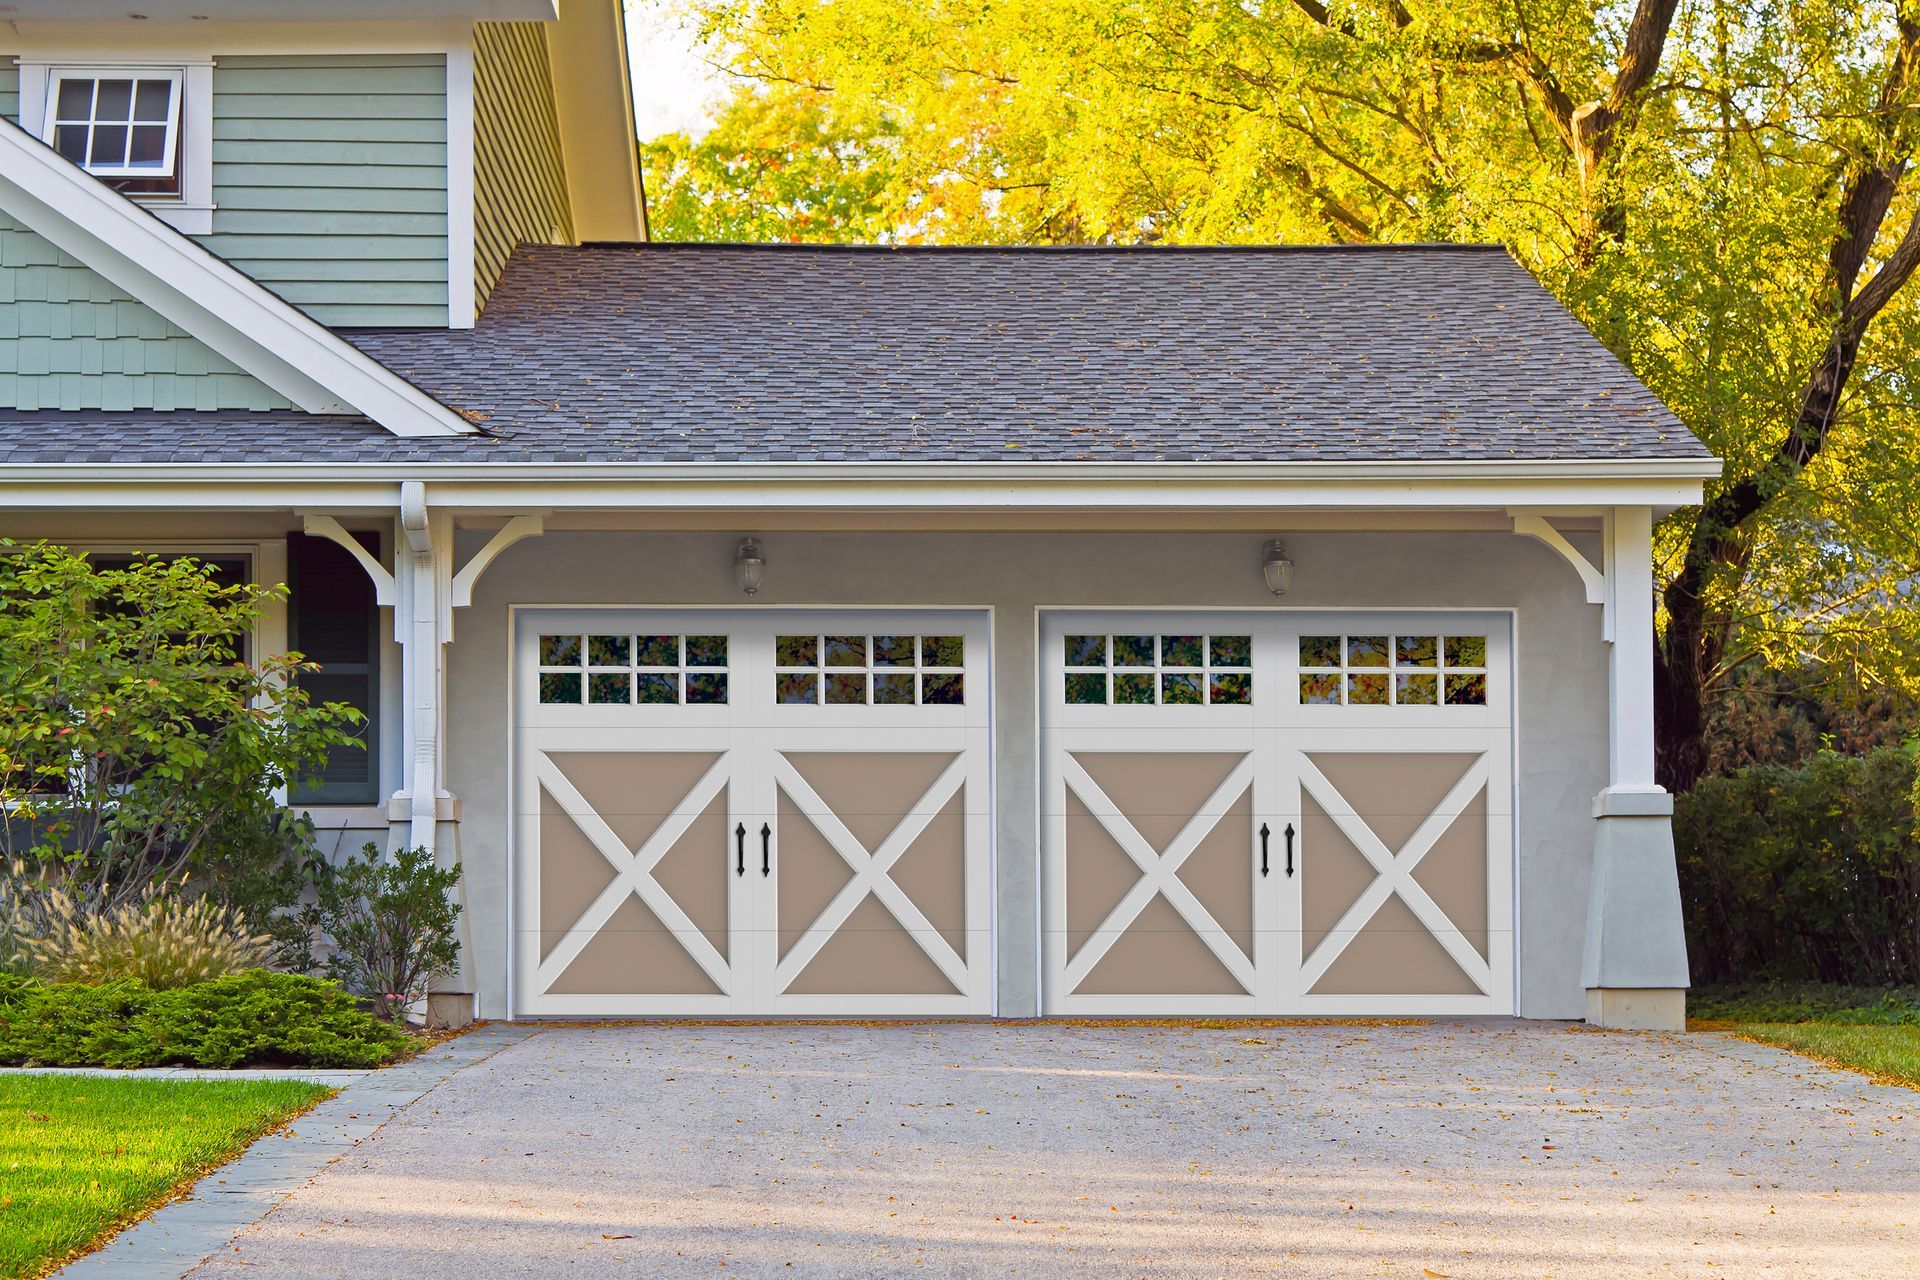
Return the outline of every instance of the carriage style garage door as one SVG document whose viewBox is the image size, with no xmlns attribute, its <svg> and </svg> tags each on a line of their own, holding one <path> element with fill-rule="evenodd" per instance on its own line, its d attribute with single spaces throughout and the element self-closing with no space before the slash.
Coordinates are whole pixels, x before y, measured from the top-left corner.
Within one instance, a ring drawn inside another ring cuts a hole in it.
<svg viewBox="0 0 1920 1280">
<path fill-rule="evenodd" d="M 981 1013 L 989 1011 L 989 633 L 985 614 L 719 611 L 527 611 L 515 613 L 513 954 L 515 1013 L 588 1015 Z"/>
<path fill-rule="evenodd" d="M 1265 612 L 1050 613 L 1042 620 L 1044 1008 L 1056 1014 L 1512 1012 L 1510 619 L 1503 614 Z"/>
</svg>

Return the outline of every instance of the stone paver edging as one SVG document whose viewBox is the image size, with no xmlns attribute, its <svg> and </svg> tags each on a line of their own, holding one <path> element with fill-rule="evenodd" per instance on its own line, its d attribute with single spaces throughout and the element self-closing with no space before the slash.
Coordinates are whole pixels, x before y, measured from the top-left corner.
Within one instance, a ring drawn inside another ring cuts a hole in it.
<svg viewBox="0 0 1920 1280">
<path fill-rule="evenodd" d="M 187 1198 L 168 1204 L 114 1238 L 109 1244 L 55 1272 L 55 1280 L 178 1280 L 399 1112 L 458 1072 L 541 1030 L 538 1026 L 490 1024 L 442 1044 L 405 1063 L 372 1072 L 218 1072 L 171 1069 L 149 1072 L 99 1072 L 103 1074 L 165 1078 L 301 1078 L 340 1087 L 341 1092 L 294 1121 L 284 1132 L 261 1139 L 236 1160 L 213 1171 L 196 1183 Z"/>
</svg>

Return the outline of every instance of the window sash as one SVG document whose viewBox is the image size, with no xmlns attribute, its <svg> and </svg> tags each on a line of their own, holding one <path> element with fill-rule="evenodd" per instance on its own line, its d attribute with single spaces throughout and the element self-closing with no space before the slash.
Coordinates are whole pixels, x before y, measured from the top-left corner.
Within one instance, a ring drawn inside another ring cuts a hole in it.
<svg viewBox="0 0 1920 1280">
<path fill-rule="evenodd" d="M 181 173 L 180 126 L 185 73 L 178 69 L 150 68 L 59 68 L 49 73 L 42 140 L 91 174 L 106 179 L 142 179 L 177 182 Z M 141 131 L 163 129 L 159 163 L 135 163 L 133 147 Z M 168 86 L 164 117 L 139 112 L 143 87 L 158 84 Z M 128 83 L 127 101 L 123 111 L 117 101 L 103 103 L 102 85 Z M 78 136 L 80 157 L 68 153 L 65 145 Z M 67 87 L 89 86 L 82 94 L 70 94 Z M 70 99 L 85 96 L 84 112 Z M 99 114 L 104 105 L 110 112 L 106 119 Z M 117 153 L 117 161 L 107 158 Z"/>
</svg>

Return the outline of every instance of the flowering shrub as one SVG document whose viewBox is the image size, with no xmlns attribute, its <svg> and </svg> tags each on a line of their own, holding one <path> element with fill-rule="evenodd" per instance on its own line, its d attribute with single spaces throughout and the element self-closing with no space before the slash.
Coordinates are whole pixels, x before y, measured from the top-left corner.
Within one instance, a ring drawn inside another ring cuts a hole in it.
<svg viewBox="0 0 1920 1280">
<path fill-rule="evenodd" d="M 423 998 L 432 978 L 452 972 L 459 960 L 455 925 L 461 908 L 451 897 L 459 882 L 459 868 L 438 868 L 431 853 L 418 847 L 384 856 L 369 842 L 360 857 L 321 871 L 316 886 L 317 901 L 306 918 L 334 946 L 325 971 L 348 989 L 371 1000 L 379 1017 L 398 1023 L 408 1005 Z"/>
</svg>

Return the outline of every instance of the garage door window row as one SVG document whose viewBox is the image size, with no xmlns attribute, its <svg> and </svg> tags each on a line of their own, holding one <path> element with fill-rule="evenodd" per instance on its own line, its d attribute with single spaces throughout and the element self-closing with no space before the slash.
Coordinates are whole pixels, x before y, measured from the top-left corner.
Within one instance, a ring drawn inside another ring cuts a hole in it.
<svg viewBox="0 0 1920 1280">
<path fill-rule="evenodd" d="M 649 635 L 625 633 L 543 634 L 539 637 L 539 701 L 551 705 L 586 704 L 595 705 L 719 704 L 728 701 L 728 641 L 725 635 Z"/>
<path fill-rule="evenodd" d="M 962 705 L 965 701 L 965 640 L 956 635 L 823 634 L 782 634 L 775 637 L 775 697 L 783 705 Z"/>
<path fill-rule="evenodd" d="M 1351 634 L 1347 635 L 1304 635 L 1299 638 L 1300 701 L 1308 705 L 1485 706 L 1487 697 L 1486 670 L 1487 641 L 1484 635 L 1417 635 Z"/>
<path fill-rule="evenodd" d="M 1252 637 L 1246 634 L 1200 635 L 1075 634 L 1064 637 L 1066 702 L 1078 705 L 1247 705 L 1253 700 Z"/>
</svg>

